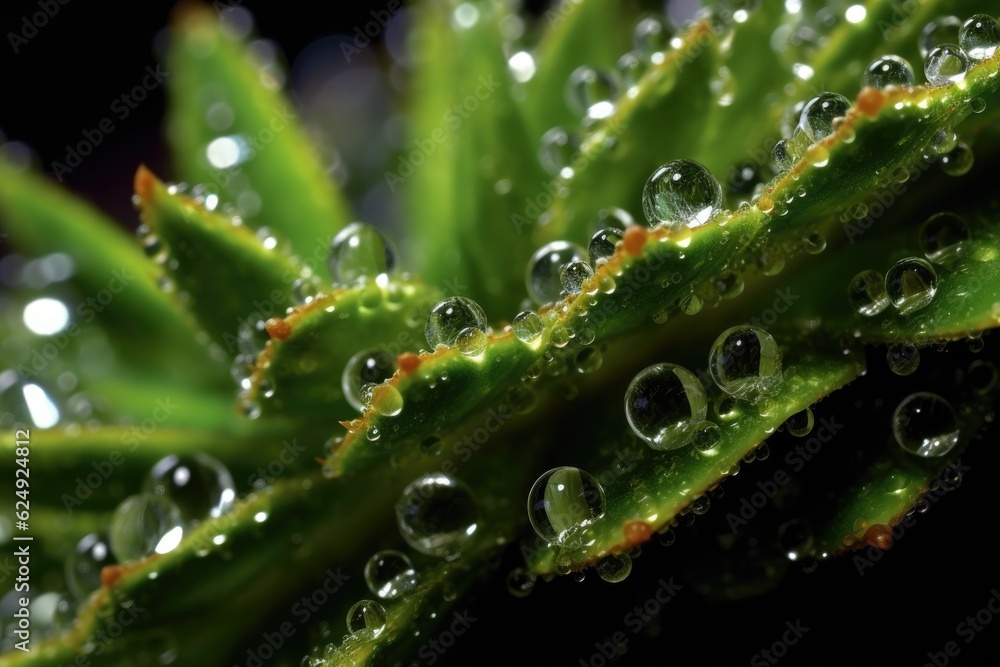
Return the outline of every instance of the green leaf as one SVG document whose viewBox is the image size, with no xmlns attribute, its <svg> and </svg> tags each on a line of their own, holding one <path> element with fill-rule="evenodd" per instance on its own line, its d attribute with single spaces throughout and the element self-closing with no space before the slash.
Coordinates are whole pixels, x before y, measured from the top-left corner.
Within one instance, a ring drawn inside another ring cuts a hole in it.
<svg viewBox="0 0 1000 667">
<path fill-rule="evenodd" d="M 236 206 L 246 221 L 257 227 L 265 227 L 288 238 L 295 252 L 306 258 L 324 253 L 332 236 L 349 221 L 350 213 L 342 195 L 327 176 L 299 122 L 297 110 L 281 92 L 275 73 L 255 59 L 251 51 L 220 24 L 214 12 L 206 6 L 187 4 L 177 10 L 168 62 L 168 87 L 170 114 L 167 128 L 176 167 L 184 179 L 216 189 Z M 317 273 L 328 278 L 325 264 L 318 265 Z M 208 152 L 211 145 L 219 152 L 212 162 Z"/>
</svg>

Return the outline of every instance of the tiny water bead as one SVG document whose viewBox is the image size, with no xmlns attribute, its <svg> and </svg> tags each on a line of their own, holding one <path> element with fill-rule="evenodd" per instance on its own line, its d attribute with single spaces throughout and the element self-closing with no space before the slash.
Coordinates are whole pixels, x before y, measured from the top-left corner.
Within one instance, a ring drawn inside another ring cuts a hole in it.
<svg viewBox="0 0 1000 667">
<path fill-rule="evenodd" d="M 649 63 L 641 53 L 637 51 L 631 51 L 624 54 L 617 60 L 615 69 L 625 89 L 630 89 L 636 86 L 649 68 Z"/>
<path fill-rule="evenodd" d="M 566 93 L 566 98 L 570 108 L 578 113 L 587 115 L 593 118 L 605 118 L 612 112 L 614 107 L 613 103 L 619 92 L 619 83 L 614 74 L 588 66 L 581 66 L 571 73 L 567 82 Z"/>
<path fill-rule="evenodd" d="M 506 581 L 507 591 L 516 598 L 526 598 L 533 590 L 537 580 L 537 576 L 521 567 L 513 569 L 507 576 Z"/>
<path fill-rule="evenodd" d="M 923 259 L 912 257 L 900 260 L 886 273 L 885 284 L 886 292 L 892 304 L 903 314 L 908 314 L 925 307 L 933 300 L 937 287 L 937 275 L 930 263 Z"/>
<path fill-rule="evenodd" d="M 790 416 L 786 421 L 784 425 L 789 434 L 795 437 L 805 437 L 811 432 L 814 425 L 814 415 L 811 409 L 807 408 Z"/>
<path fill-rule="evenodd" d="M 381 550 L 370 557 L 365 566 L 364 573 L 365 582 L 372 593 L 384 600 L 392 600 L 414 589 L 418 583 L 417 575 L 410 560 L 404 553 L 394 550 Z"/>
<path fill-rule="evenodd" d="M 588 254 L 591 261 L 595 267 L 602 260 L 607 259 L 614 255 L 617 244 L 623 237 L 623 231 L 613 227 L 599 231 L 592 237 L 588 246 Z"/>
<path fill-rule="evenodd" d="M 669 47 L 672 32 L 661 17 L 649 16 L 639 21 L 636 25 L 633 32 L 633 42 L 635 49 L 648 59 L 659 53 L 666 51 Z"/>
<path fill-rule="evenodd" d="M 444 558 L 456 557 L 478 528 L 478 508 L 471 493 L 464 483 L 444 474 L 429 474 L 416 479 L 405 488 L 395 507 L 398 527 L 403 538 L 412 548 L 426 555 Z"/>
<path fill-rule="evenodd" d="M 898 444 L 906 451 L 925 458 L 939 457 L 948 454 L 959 441 L 959 431 L 955 413 L 949 402 L 937 394 L 926 392 L 917 392 L 904 399 L 895 410 L 892 421 L 893 433 Z"/>
<path fill-rule="evenodd" d="M 962 23 L 957 16 L 940 16 L 926 24 L 922 30 L 919 42 L 920 57 L 926 58 L 933 49 L 944 44 L 955 44 L 959 43 Z"/>
<path fill-rule="evenodd" d="M 799 121 L 799 127 L 812 142 L 817 142 L 833 134 L 833 121 L 837 118 L 845 116 L 851 105 L 850 100 L 840 94 L 829 92 L 824 92 L 809 100 L 803 108 Z"/>
<path fill-rule="evenodd" d="M 362 411 L 365 407 L 365 389 L 371 386 L 380 384 L 392 377 L 397 368 L 396 359 L 390 354 L 384 351 L 375 349 L 367 349 L 357 353 L 350 358 L 345 366 L 341 381 L 341 386 L 347 401 L 354 409 Z"/>
<path fill-rule="evenodd" d="M 827 245 L 825 237 L 821 234 L 817 232 L 813 232 L 803 239 L 803 249 L 810 254 L 820 254 L 826 249 Z"/>
<path fill-rule="evenodd" d="M 776 341 L 768 332 L 758 327 L 747 325 L 739 325 L 726 330 L 716 340 L 712 346 L 709 357 L 709 369 L 714 381 L 723 391 L 738 398 L 754 402 L 764 396 L 776 393 L 780 386 L 782 378 L 781 354 Z"/>
<path fill-rule="evenodd" d="M 911 374 L 916 371 L 920 363 L 920 357 L 919 350 L 912 344 L 905 343 L 889 346 L 886 356 L 887 363 L 891 371 L 895 374 L 901 376 L 906 376 Z"/>
<path fill-rule="evenodd" d="M 554 241 L 543 246 L 533 255 L 528 264 L 526 274 L 526 286 L 529 295 L 534 302 L 541 305 L 554 301 L 559 298 L 561 290 L 561 273 L 564 266 L 570 262 L 586 259 L 586 252 L 578 245 L 564 241 Z"/>
<path fill-rule="evenodd" d="M 966 20 L 959 32 L 958 43 L 972 61 L 980 61 L 992 58 L 1000 44 L 1000 26 L 994 18 L 985 14 L 977 14 Z"/>
<path fill-rule="evenodd" d="M 956 133 L 950 128 L 944 128 L 935 133 L 931 140 L 930 145 L 931 150 L 938 155 L 943 155 L 952 151 L 958 145 L 958 138 Z"/>
<path fill-rule="evenodd" d="M 790 171 L 797 161 L 797 158 L 790 153 L 789 148 L 789 141 L 786 139 L 781 139 L 775 145 L 772 150 L 771 157 L 773 163 L 780 172 Z"/>
<path fill-rule="evenodd" d="M 924 71 L 928 83 L 934 86 L 942 86 L 961 81 L 966 76 L 969 66 L 969 59 L 965 52 L 956 44 L 944 44 L 934 48 L 927 56 L 924 65 Z"/>
<path fill-rule="evenodd" d="M 588 262 L 581 260 L 574 260 L 564 265 L 560 273 L 560 280 L 564 291 L 568 294 L 573 295 L 578 294 L 583 290 L 583 286 L 586 281 L 593 277 L 594 271 Z"/>
<path fill-rule="evenodd" d="M 170 498 L 147 493 L 130 496 L 120 503 L 112 516 L 109 537 L 109 542 L 115 558 L 120 562 L 125 563 L 139 559 L 154 553 L 162 554 L 171 551 L 179 543 L 183 533 L 183 519 L 181 511 Z"/>
<path fill-rule="evenodd" d="M 630 557 L 625 554 L 610 554 L 597 563 L 596 569 L 601 579 L 609 583 L 618 583 L 625 580 L 631 572 L 632 568 L 632 562 Z"/>
<path fill-rule="evenodd" d="M 167 498 L 177 506 L 185 523 L 192 524 L 210 517 L 218 517 L 231 508 L 235 500 L 235 484 L 231 473 L 224 464 L 207 454 L 197 453 L 191 454 L 166 456 L 154 465 L 146 481 L 145 490 L 150 493 Z"/>
<path fill-rule="evenodd" d="M 896 55 L 886 55 L 878 58 L 869 65 L 862 78 L 862 86 L 869 86 L 879 89 L 884 89 L 890 86 L 912 86 L 914 82 L 914 72 L 908 61 Z"/>
<path fill-rule="evenodd" d="M 353 605 L 348 612 L 346 621 L 348 630 L 352 637 L 364 641 L 370 641 L 378 637 L 385 628 L 387 617 L 385 609 L 377 602 L 369 600 L 361 600 Z"/>
<path fill-rule="evenodd" d="M 685 227 L 693 228 L 705 224 L 722 207 L 722 187 L 710 171 L 698 162 L 686 159 L 679 159 L 663 165 L 654 171 L 648 179 L 643 189 L 643 211 L 651 224 L 664 223 L 673 230 Z"/>
<path fill-rule="evenodd" d="M 68 558 L 66 564 L 66 581 L 69 589 L 76 599 L 82 600 L 101 587 L 101 569 L 106 566 L 117 564 L 106 535 L 99 533 L 91 533 L 80 539 L 73 552 Z"/>
<path fill-rule="evenodd" d="M 919 240 L 921 248 L 928 260 L 935 263 L 940 263 L 954 257 L 960 253 L 971 239 L 971 232 L 964 218 L 954 213 L 948 212 L 943 212 L 933 215 L 924 222 L 919 231 Z"/>
<path fill-rule="evenodd" d="M 718 446 L 721 441 L 722 435 L 721 428 L 713 422 L 709 421 L 703 421 L 694 425 L 692 429 L 691 440 L 692 446 L 698 451 L 704 454 L 712 453 Z"/>
<path fill-rule="evenodd" d="M 531 343 L 537 340 L 541 335 L 544 328 L 544 324 L 540 316 L 533 311 L 524 311 L 516 315 L 512 323 L 512 329 L 516 337 L 521 341 L 525 343 Z"/>
<path fill-rule="evenodd" d="M 848 286 L 848 296 L 851 306 L 861 315 L 870 317 L 881 313 L 889 304 L 889 299 L 886 289 L 884 277 L 879 272 L 872 270 L 865 270 L 858 273 L 850 282 Z"/>
<path fill-rule="evenodd" d="M 953 149 L 940 157 L 940 163 L 942 171 L 947 175 L 955 177 L 962 176 L 970 171 L 974 163 L 974 155 L 972 151 L 966 143 L 959 141 Z"/>
<path fill-rule="evenodd" d="M 527 509 L 530 522 L 536 533 L 546 541 L 563 544 L 579 535 L 579 531 L 605 515 L 606 505 L 604 490 L 598 481 L 590 474 L 577 468 L 565 466 L 549 470 L 536 480 L 528 494 Z"/>
<path fill-rule="evenodd" d="M 394 271 L 396 263 L 396 253 L 392 243 L 382 230 L 366 223 L 355 222 L 346 226 L 332 239 L 329 260 L 329 268 L 336 281 L 345 285 L 353 285 L 366 280 L 385 280 Z"/>
<path fill-rule="evenodd" d="M 425 336 L 428 343 L 433 349 L 439 346 L 451 347 L 455 346 L 461 333 L 468 328 L 478 329 L 484 333 L 488 331 L 488 325 L 485 313 L 477 303 L 465 297 L 456 296 L 444 299 L 434 306 L 428 316 L 425 328 Z"/>
<path fill-rule="evenodd" d="M 555 176 L 560 175 L 568 178 L 572 176 L 572 162 L 580 146 L 579 138 L 562 127 L 554 127 L 547 131 L 541 138 L 539 150 L 539 159 L 543 168 L 550 174 Z"/>
<path fill-rule="evenodd" d="M 707 399 L 705 391 L 699 380 L 688 370 L 675 364 L 661 363 L 649 367 L 637 374 L 628 387 L 624 401 L 627 420 L 633 431 L 654 449 L 667 450 L 684 446 L 690 439 L 694 426 L 705 419 L 707 412 Z"/>
</svg>

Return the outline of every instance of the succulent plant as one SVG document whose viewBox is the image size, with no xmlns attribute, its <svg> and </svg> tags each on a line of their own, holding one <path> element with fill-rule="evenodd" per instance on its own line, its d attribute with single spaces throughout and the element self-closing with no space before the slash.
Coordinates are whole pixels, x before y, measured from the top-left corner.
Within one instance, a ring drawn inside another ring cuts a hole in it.
<svg viewBox="0 0 1000 667">
<path fill-rule="evenodd" d="M 3 476 L 18 479 L 1 524 L 6 553 L 30 554 L 30 591 L 5 568 L 2 665 L 383 665 L 515 661 L 602 665 L 647 651 L 710 662 L 693 633 L 716 636 L 735 616 L 756 614 L 744 601 L 782 586 L 864 600 L 860 579 L 929 506 L 958 485 L 994 414 L 998 369 L 983 336 L 1000 322 L 1000 221 L 995 187 L 1000 29 L 983 2 L 712 2 L 681 26 L 654 12 L 662 3 L 565 0 L 530 15 L 502 0 L 427 0 L 409 9 L 406 133 L 373 192 L 394 198 L 402 214 L 395 238 L 351 213 L 359 198 L 336 185 L 281 86 L 282 76 L 236 33 L 233 6 L 183 4 L 173 17 L 167 71 L 172 184 L 140 166 L 134 179 L 139 240 L 32 168 L 23 143 L 0 145 L 0 219 L 18 255 L 5 260 L 0 383 Z M 769 634 L 734 648 L 753 664 L 771 664 L 792 651 L 811 621 L 788 609 Z M 822 587 L 804 574 L 839 567 L 850 575 Z M 914 651 L 914 660 L 941 655 L 956 634 Z M 525 648 L 523 625 L 544 635 L 544 647 Z M 560 631 L 550 618 L 564 616 L 579 633 Z"/>
</svg>

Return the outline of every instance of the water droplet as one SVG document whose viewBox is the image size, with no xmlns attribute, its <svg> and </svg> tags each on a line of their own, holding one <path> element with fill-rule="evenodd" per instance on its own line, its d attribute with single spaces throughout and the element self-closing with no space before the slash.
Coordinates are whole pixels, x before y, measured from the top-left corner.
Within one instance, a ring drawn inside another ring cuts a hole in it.
<svg viewBox="0 0 1000 667">
<path fill-rule="evenodd" d="M 997 384 L 999 376 L 996 368 L 992 362 L 980 360 L 978 360 L 969 365 L 967 373 L 968 382 L 974 392 L 980 395 L 984 395 L 991 391 Z"/>
<path fill-rule="evenodd" d="M 938 155 L 946 154 L 952 151 L 958 144 L 958 138 L 956 133 L 950 128 L 944 128 L 935 133 L 930 142 L 930 147 L 933 152 Z"/>
<path fill-rule="evenodd" d="M 908 314 L 927 306 L 933 299 L 936 292 L 937 282 L 937 275 L 932 266 L 925 260 L 913 256 L 899 261 L 886 273 L 885 286 L 886 292 L 892 304 L 903 314 Z"/>
<path fill-rule="evenodd" d="M 353 605 L 347 615 L 347 628 L 353 638 L 363 641 L 371 641 L 380 635 L 385 628 L 387 617 L 385 610 L 379 603 L 369 600 L 361 600 Z"/>
<path fill-rule="evenodd" d="M 380 385 L 370 385 L 365 394 L 376 412 L 380 415 L 388 417 L 393 417 L 398 415 L 403 410 L 404 402 L 402 395 L 397 388 L 389 384 L 382 384 Z M 372 426 L 370 430 L 376 427 Z"/>
<path fill-rule="evenodd" d="M 636 51 L 631 51 L 622 55 L 616 62 L 616 71 L 625 89 L 630 89 L 638 85 L 639 82 L 648 69 L 648 64 L 643 55 Z"/>
<path fill-rule="evenodd" d="M 709 368 L 714 381 L 723 391 L 743 400 L 756 401 L 763 395 L 771 395 L 778 391 L 782 378 L 781 354 L 775 339 L 766 331 L 758 327 L 741 325 L 726 330 L 714 341 L 709 358 Z"/>
<path fill-rule="evenodd" d="M 477 357 L 483 354 L 489 342 L 489 338 L 486 333 L 479 329 L 474 327 L 468 327 L 460 332 L 456 341 L 456 345 L 463 355 L 471 357 Z"/>
<path fill-rule="evenodd" d="M 787 419 L 784 425 L 789 434 L 795 437 L 804 437 L 810 433 L 814 424 L 814 416 L 812 410 L 808 408 L 792 415 Z"/>
<path fill-rule="evenodd" d="M 478 329 L 484 333 L 489 330 L 485 313 L 477 303 L 465 297 L 456 296 L 447 298 L 435 305 L 428 316 L 425 328 L 425 335 L 429 345 L 433 348 L 440 346 L 452 347 L 456 344 L 462 331 L 468 328 Z"/>
<path fill-rule="evenodd" d="M 603 362 L 603 356 L 599 349 L 592 348 L 584 348 L 575 356 L 575 364 L 576 370 L 580 373 L 591 373 L 599 370 Z"/>
<path fill-rule="evenodd" d="M 913 393 L 903 400 L 895 410 L 892 423 L 894 436 L 901 447 L 908 452 L 927 458 L 944 456 L 959 442 L 959 432 L 955 413 L 948 401 L 936 394 L 928 392 Z"/>
<path fill-rule="evenodd" d="M 413 590 L 418 584 L 416 573 L 410 560 L 404 553 L 396 550 L 383 550 L 377 552 L 369 558 L 365 566 L 364 573 L 365 581 L 372 593 L 384 600 L 392 600 Z"/>
<path fill-rule="evenodd" d="M 962 22 L 955 16 L 940 16 L 926 24 L 922 30 L 919 42 L 920 57 L 926 58 L 934 48 L 944 44 L 958 44 Z"/>
<path fill-rule="evenodd" d="M 613 73 L 607 72 L 587 66 L 581 66 L 572 72 L 567 82 L 566 93 L 566 98 L 570 108 L 580 114 L 584 114 L 592 118 L 607 118 L 614 109 L 614 101 L 619 95 L 620 84 Z"/>
<path fill-rule="evenodd" d="M 603 488 L 591 474 L 574 467 L 560 467 L 548 471 L 539 477 L 530 490 L 527 503 L 527 509 L 530 522 L 536 533 L 548 542 L 572 545 L 573 541 L 580 538 L 580 531 L 605 514 L 606 502 Z"/>
<path fill-rule="evenodd" d="M 977 14 L 965 21 L 959 32 L 958 43 L 967 54 L 969 59 L 976 62 L 992 58 L 1000 45 L 1000 26 L 994 18 L 985 14 Z"/>
<path fill-rule="evenodd" d="M 109 541 L 115 558 L 122 563 L 137 560 L 153 553 L 166 553 L 173 549 L 179 542 L 183 532 L 182 526 L 183 520 L 180 510 L 174 502 L 167 497 L 145 493 L 131 496 L 120 503 L 112 516 L 109 537 Z"/>
<path fill-rule="evenodd" d="M 531 343 L 537 340 L 540 336 L 544 328 L 544 325 L 541 318 L 533 311 L 527 310 L 516 315 L 512 323 L 512 329 L 516 337 L 521 341 L 525 343 Z"/>
<path fill-rule="evenodd" d="M 307 304 L 313 300 L 318 292 L 317 285 L 312 279 L 306 278 L 299 278 L 293 283 L 292 290 L 292 297 L 297 305 L 302 305 Z"/>
<path fill-rule="evenodd" d="M 964 79 L 969 67 L 969 60 L 965 52 L 958 46 L 954 44 L 944 44 L 933 48 L 926 57 L 924 65 L 924 70 L 928 83 L 934 86 L 941 86 L 958 82 Z"/>
<path fill-rule="evenodd" d="M 639 21 L 636 25 L 633 32 L 633 43 L 636 50 L 648 59 L 659 53 L 666 51 L 669 47 L 672 32 L 661 17 L 649 16 Z"/>
<path fill-rule="evenodd" d="M 889 304 L 889 299 L 886 290 L 884 277 L 879 272 L 872 270 L 865 270 L 858 273 L 850 282 L 848 288 L 848 296 L 851 306 L 860 314 L 866 316 L 873 316 L 883 311 Z"/>
<path fill-rule="evenodd" d="M 68 558 L 66 564 L 66 580 L 69 589 L 76 599 L 82 600 L 101 587 L 101 571 L 103 567 L 118 564 L 112 552 L 107 536 L 101 533 L 91 533 L 80 539 L 73 552 Z"/>
<path fill-rule="evenodd" d="M 809 551 L 812 546 L 813 541 L 813 537 L 807 525 L 800 521 L 793 519 L 782 524 L 778 530 L 778 542 L 781 548 L 788 556 L 790 560 L 797 560 L 803 554 Z"/>
<path fill-rule="evenodd" d="M 377 227 L 356 221 L 348 225 L 333 237 L 329 258 L 329 265 L 331 273 L 338 282 L 345 285 L 352 285 L 368 280 L 384 280 L 394 271 L 396 262 L 396 252 L 389 238 Z"/>
<path fill-rule="evenodd" d="M 722 433 L 720 427 L 716 424 L 710 421 L 702 421 L 693 426 L 691 438 L 691 442 L 694 448 L 698 451 L 705 454 L 713 454 L 715 450 L 721 441 Z"/>
<path fill-rule="evenodd" d="M 663 363 L 651 366 L 638 373 L 629 385 L 625 397 L 625 410 L 627 419 L 633 431 L 654 449 L 667 450 L 684 446 L 688 442 L 694 425 L 704 420 L 707 414 L 707 400 L 705 390 L 697 378 L 685 368 L 673 364 Z"/>
<path fill-rule="evenodd" d="M 586 260 L 586 254 L 584 250 L 575 244 L 564 241 L 556 241 L 547 244 L 534 253 L 528 264 L 526 275 L 526 284 L 528 293 L 532 300 L 541 305 L 554 301 L 559 298 L 561 289 L 561 272 L 563 267 L 571 261 Z"/>
<path fill-rule="evenodd" d="M 932 216 L 922 225 L 919 234 L 920 246 L 925 255 L 930 261 L 940 264 L 959 254 L 971 238 L 971 232 L 968 225 L 962 217 L 954 213 L 948 212 L 943 212 Z"/>
<path fill-rule="evenodd" d="M 561 127 L 554 127 L 547 131 L 541 138 L 539 150 L 539 159 L 543 168 L 551 175 L 560 175 L 566 178 L 571 178 L 573 174 L 572 163 L 580 147 L 579 139 L 574 135 Z"/>
<path fill-rule="evenodd" d="M 920 355 L 918 349 L 911 344 L 906 343 L 889 346 L 886 356 L 887 363 L 891 371 L 895 374 L 901 376 L 906 376 L 911 374 L 916 371 L 919 366 L 920 360 Z"/>
<path fill-rule="evenodd" d="M 811 142 L 817 142 L 833 134 L 833 121 L 837 118 L 845 116 L 851 105 L 850 101 L 842 95 L 830 92 L 826 92 L 818 95 L 807 102 L 803 108 L 799 122 L 799 127 L 805 134 Z"/>
<path fill-rule="evenodd" d="M 615 229 L 622 233 L 630 227 L 634 226 L 636 222 L 631 214 L 623 209 L 615 207 L 610 207 L 598 211 L 595 220 L 594 229 L 598 232 L 610 229 Z"/>
<path fill-rule="evenodd" d="M 786 261 L 784 253 L 778 248 L 766 248 L 760 252 L 757 258 L 757 264 L 763 275 L 768 276 L 775 276 L 781 273 L 785 266 Z"/>
<path fill-rule="evenodd" d="M 574 295 L 578 294 L 583 290 L 583 286 L 586 281 L 593 277 L 594 271 L 588 262 L 581 260 L 574 260 L 564 265 L 560 273 L 560 278 L 563 289 L 567 294 Z"/>
<path fill-rule="evenodd" d="M 611 583 L 618 583 L 625 580 L 631 572 L 632 568 L 632 562 L 628 555 L 624 554 L 611 554 L 599 561 L 596 566 L 597 571 L 602 580 Z"/>
<path fill-rule="evenodd" d="M 552 330 L 550 336 L 550 341 L 552 345 L 558 348 L 562 348 L 569 344 L 569 333 L 565 326 L 561 325 L 556 325 Z"/>
<path fill-rule="evenodd" d="M 348 403 L 357 410 L 362 411 L 365 407 L 365 389 L 382 383 L 393 376 L 397 368 L 396 361 L 392 355 L 384 351 L 375 349 L 367 349 L 357 353 L 350 358 L 345 366 L 341 380 L 341 387 Z"/>
<path fill-rule="evenodd" d="M 507 575 L 506 584 L 508 592 L 515 597 L 520 598 L 524 598 L 528 597 L 534 588 L 538 577 L 523 568 L 519 567 L 514 569 Z"/>
<path fill-rule="evenodd" d="M 959 141 L 955 147 L 949 152 L 940 157 L 941 170 L 947 175 L 956 177 L 964 175 L 970 171 L 974 163 L 974 155 L 972 151 L 966 143 Z"/>
<path fill-rule="evenodd" d="M 693 160 L 681 159 L 663 165 L 654 171 L 646 182 L 643 192 L 643 207 L 646 217 L 651 224 L 664 223 L 672 229 L 687 227 L 693 228 L 704 224 L 720 209 L 722 202 L 722 189 L 719 183 L 708 169 Z"/>
<path fill-rule="evenodd" d="M 970 108 L 972 112 L 978 114 L 983 112 L 986 108 L 986 102 L 983 98 L 979 97 L 975 97 L 969 101 Z"/>
<path fill-rule="evenodd" d="M 798 159 L 790 150 L 789 140 L 781 139 L 774 146 L 772 150 L 771 157 L 773 163 L 779 172 L 785 172 L 791 170 L 794 166 Z M 769 212 L 761 209 L 765 213 Z"/>
<path fill-rule="evenodd" d="M 688 315 L 695 315 L 701 311 L 703 307 L 703 302 L 701 298 L 694 294 L 692 294 L 682 299 L 680 306 L 683 312 Z"/>
<path fill-rule="evenodd" d="M 869 86 L 879 89 L 884 89 L 890 86 L 912 86 L 914 82 L 914 73 L 910 64 L 904 59 L 895 55 L 886 55 L 878 58 L 869 65 L 862 78 L 862 86 Z"/>
<path fill-rule="evenodd" d="M 591 261 L 595 267 L 600 260 L 609 258 L 614 255 L 617 243 L 622 240 L 623 234 L 621 230 L 614 228 L 608 228 L 597 232 L 591 239 L 588 248 L 588 254 Z"/>
<path fill-rule="evenodd" d="M 154 465 L 145 485 L 145 491 L 168 499 L 174 503 L 180 511 L 183 521 L 189 525 L 210 517 L 217 518 L 231 508 L 235 500 L 235 484 L 231 473 L 224 464 L 207 454 L 196 453 L 192 454 L 166 456 Z"/>
<path fill-rule="evenodd" d="M 470 491 L 462 482 L 443 474 L 429 474 L 416 479 L 405 488 L 395 507 L 397 522 L 401 535 L 412 548 L 426 555 L 444 558 L 456 557 L 478 528 L 478 509 Z"/>
</svg>

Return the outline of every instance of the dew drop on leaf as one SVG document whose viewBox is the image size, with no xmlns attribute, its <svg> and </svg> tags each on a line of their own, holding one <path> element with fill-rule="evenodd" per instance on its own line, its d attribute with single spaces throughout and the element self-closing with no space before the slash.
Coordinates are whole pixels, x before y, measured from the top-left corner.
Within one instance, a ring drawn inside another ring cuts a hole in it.
<svg viewBox="0 0 1000 667">
<path fill-rule="evenodd" d="M 418 583 L 416 572 L 408 556 L 398 550 L 383 550 L 377 552 L 370 557 L 365 565 L 364 574 L 365 582 L 373 594 L 384 600 L 390 600 L 395 599 L 414 589 Z"/>
<path fill-rule="evenodd" d="M 440 346 L 450 347 L 455 346 L 462 331 L 468 328 L 475 328 L 484 333 L 489 330 L 485 313 L 477 303 L 465 297 L 456 296 L 444 299 L 434 306 L 428 316 L 425 328 L 425 335 L 429 345 L 433 348 Z"/>
<path fill-rule="evenodd" d="M 643 207 L 645 215 L 651 224 L 665 223 L 668 228 L 677 229 L 688 227 L 693 228 L 704 224 L 719 211 L 722 203 L 722 187 L 712 173 L 700 163 L 686 159 L 679 159 L 661 166 L 650 175 L 643 189 Z"/>
<path fill-rule="evenodd" d="M 423 554 L 443 558 L 456 557 L 478 528 L 479 510 L 471 493 L 464 483 L 447 475 L 438 473 L 425 475 L 410 483 L 404 490 L 395 507 L 398 527 L 403 538 L 411 547 Z"/>
<path fill-rule="evenodd" d="M 575 244 L 564 241 L 555 241 L 541 247 L 530 259 L 526 271 L 526 283 L 528 294 L 535 303 L 543 305 L 553 301 L 559 298 L 561 289 L 561 273 L 564 266 L 573 261 L 586 260 L 586 252 L 580 247 Z"/>
<path fill-rule="evenodd" d="M 928 392 L 913 393 L 903 400 L 896 409 L 892 418 L 893 433 L 898 444 L 907 452 L 926 458 L 945 456 L 959 441 L 959 431 L 954 410 L 948 401 L 936 394 Z"/>
<path fill-rule="evenodd" d="M 387 617 L 385 610 L 378 602 L 367 600 L 361 600 L 352 606 L 347 615 L 347 627 L 351 637 L 364 641 L 370 641 L 378 637 L 385 628 Z"/>
<path fill-rule="evenodd" d="M 958 82 L 964 79 L 969 67 L 969 58 L 960 47 L 954 44 L 943 44 L 930 51 L 926 57 L 924 64 L 924 70 L 926 78 L 929 84 L 935 86 L 942 86 Z"/>
<path fill-rule="evenodd" d="M 342 374 L 341 385 L 346 400 L 354 409 L 363 410 L 365 406 L 364 393 L 365 388 L 382 383 L 393 376 L 397 368 L 395 358 L 387 352 L 376 349 L 367 349 L 354 354 L 348 361 Z"/>
<path fill-rule="evenodd" d="M 337 282 L 344 285 L 352 285 L 368 280 L 384 280 L 395 270 L 396 260 L 396 253 L 391 241 L 379 228 L 365 223 L 355 222 L 345 227 L 332 239 L 328 263 L 331 273 Z"/>
<path fill-rule="evenodd" d="M 183 534 L 183 519 L 180 510 L 174 502 L 165 496 L 144 493 L 128 497 L 119 504 L 112 516 L 109 537 L 109 541 L 115 558 L 120 562 L 125 563 L 139 559 L 154 553 L 167 553 L 177 546 Z"/>
<path fill-rule="evenodd" d="M 992 58 L 1000 45 L 1000 26 L 994 18 L 986 14 L 977 14 L 965 21 L 959 32 L 958 44 L 967 54 L 969 59 L 976 62 Z"/>
<path fill-rule="evenodd" d="M 899 261 L 890 268 L 885 277 L 885 289 L 892 305 L 898 309 L 901 314 L 908 314 L 927 306 L 933 299 L 937 289 L 937 274 L 931 265 L 925 260 L 913 256 Z"/>
<path fill-rule="evenodd" d="M 169 499 L 177 506 L 185 523 L 190 524 L 199 522 L 205 519 L 218 517 L 231 508 L 235 500 L 235 485 L 232 475 L 226 466 L 215 458 L 203 453 L 166 456 L 154 465 L 145 484 L 145 491 Z"/>
<path fill-rule="evenodd" d="M 847 289 L 849 301 L 854 310 L 864 316 L 874 316 L 883 311 L 889 304 L 889 299 L 886 290 L 884 278 L 879 272 L 870 269 L 859 272 L 850 282 Z"/>
<path fill-rule="evenodd" d="M 763 396 L 774 394 L 779 389 L 782 379 L 781 354 L 776 341 L 766 330 L 749 325 L 741 325 L 725 330 L 712 345 L 709 357 L 709 368 L 713 379 L 720 388 L 727 393 L 741 399 L 755 402 Z"/>
<path fill-rule="evenodd" d="M 574 539 L 579 539 L 581 530 L 605 515 L 606 503 L 603 487 L 591 474 L 577 468 L 565 466 L 549 470 L 536 480 L 528 495 L 527 509 L 530 522 L 536 533 L 546 541 L 571 546 Z"/>
<path fill-rule="evenodd" d="M 627 389 L 624 401 L 627 420 L 634 433 L 654 449 L 667 450 L 679 448 L 688 443 L 695 425 L 704 420 L 707 414 L 707 400 L 705 391 L 699 380 L 688 370 L 675 364 L 663 363 L 648 367 L 635 376 Z"/>
</svg>

